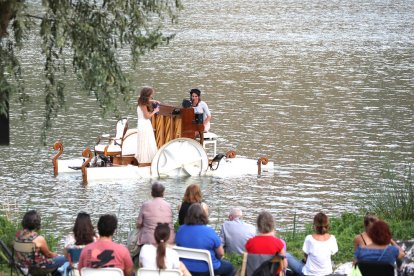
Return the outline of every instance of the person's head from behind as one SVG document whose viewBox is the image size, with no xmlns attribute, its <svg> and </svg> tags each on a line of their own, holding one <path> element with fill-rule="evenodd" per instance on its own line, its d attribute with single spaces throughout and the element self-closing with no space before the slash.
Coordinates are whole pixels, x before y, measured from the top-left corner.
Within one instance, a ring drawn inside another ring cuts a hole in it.
<svg viewBox="0 0 414 276">
<path fill-rule="evenodd" d="M 148 106 L 150 104 L 150 100 L 151 100 L 155 92 L 156 91 L 152 88 L 150 87 L 143 87 L 141 90 L 140 95 L 138 99 L 138 105 L 144 105 Z"/>
<path fill-rule="evenodd" d="M 365 231 L 368 231 L 369 227 L 375 222 L 379 220 L 377 216 L 373 213 L 368 212 L 364 217 L 364 225 Z"/>
<path fill-rule="evenodd" d="M 100 236 L 103 237 L 108 237 L 113 236 L 114 233 L 117 228 L 117 219 L 115 215 L 107 214 L 100 216 L 98 223 L 98 231 Z"/>
<path fill-rule="evenodd" d="M 190 90 L 190 94 L 191 100 L 194 106 L 197 106 L 198 104 L 201 100 L 201 92 L 198 88 L 194 88 Z"/>
<path fill-rule="evenodd" d="M 192 203 L 187 212 L 186 216 L 184 220 L 184 223 L 188 225 L 204 225 L 208 224 L 208 218 L 205 212 L 200 203 Z"/>
<path fill-rule="evenodd" d="M 229 216 L 229 220 L 234 220 L 243 218 L 242 217 L 242 213 L 241 209 L 237 208 L 232 208 L 230 211 Z"/>
<path fill-rule="evenodd" d="M 275 230 L 275 222 L 272 215 L 268 212 L 267 211 L 263 211 L 259 213 L 257 220 L 257 228 L 259 233 L 264 234 L 269 233 Z"/>
<path fill-rule="evenodd" d="M 36 210 L 29 210 L 31 211 L 27 211 L 23 217 L 21 224 L 22 224 L 23 229 L 26 229 L 30 231 L 39 230 L 41 226 L 41 218 L 39 214 L 38 214 Z"/>
<path fill-rule="evenodd" d="M 387 245 L 391 243 L 391 239 L 392 237 L 390 229 L 388 225 L 388 224 L 381 220 L 378 220 L 371 225 L 368 230 L 368 235 L 375 244 L 380 245 Z"/>
<path fill-rule="evenodd" d="M 95 233 L 94 228 L 92 224 L 91 219 L 89 214 L 84 212 L 80 212 L 77 216 L 73 229 L 73 231 L 75 238 L 75 244 L 78 245 L 83 245 L 88 244 L 94 241 Z"/>
<path fill-rule="evenodd" d="M 329 220 L 327 216 L 327 215 L 322 212 L 320 212 L 315 215 L 313 222 L 314 229 L 317 234 L 324 234 L 328 233 L 329 227 Z"/>
<path fill-rule="evenodd" d="M 189 203 L 200 203 L 202 200 L 202 196 L 200 188 L 200 186 L 196 184 L 190 184 L 186 189 L 184 196 L 183 201 Z"/>
<path fill-rule="evenodd" d="M 151 192 L 151 196 L 155 198 L 156 197 L 164 197 L 164 193 L 165 189 L 164 185 L 161 184 L 157 182 L 156 181 L 153 185 L 152 183 Z"/>
<path fill-rule="evenodd" d="M 154 237 L 157 243 L 157 254 L 156 259 L 157 267 L 160 269 L 165 269 L 166 267 L 165 262 L 166 248 L 166 244 L 170 236 L 170 229 L 168 223 L 158 223 L 158 224 L 155 229 L 154 233 Z"/>
</svg>

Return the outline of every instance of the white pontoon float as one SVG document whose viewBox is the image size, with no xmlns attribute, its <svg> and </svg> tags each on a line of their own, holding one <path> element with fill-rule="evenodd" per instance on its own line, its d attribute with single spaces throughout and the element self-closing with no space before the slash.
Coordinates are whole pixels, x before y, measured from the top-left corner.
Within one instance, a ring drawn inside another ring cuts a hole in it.
<svg viewBox="0 0 414 276">
<path fill-rule="evenodd" d="M 137 164 L 134 155 L 136 150 L 137 134 L 137 129 L 128 129 L 128 120 L 124 118 L 117 122 L 116 136 L 103 135 L 110 140 L 108 144 L 100 144 L 99 140 L 93 151 L 87 148 L 81 153 L 83 157 L 69 160 L 59 159 L 63 151 L 63 144 L 58 140 L 54 145 L 54 149 L 59 151 L 53 158 L 54 172 L 55 176 L 62 173 L 77 173 L 81 172 L 84 184 L 93 181 L 105 181 L 129 179 L 198 176 L 235 177 L 246 175 L 254 175 L 273 172 L 273 162 L 269 162 L 266 157 L 252 159 L 236 156 L 235 151 L 229 151 L 225 154 L 216 154 L 217 135 L 210 133 L 203 133 L 203 124 L 199 125 L 194 123 L 194 112 L 192 108 L 176 108 L 169 106 L 161 105 L 159 114 L 152 120 L 159 149 L 150 165 Z M 198 130 L 200 138 L 198 140 L 194 139 Z M 105 159 L 109 160 L 106 164 Z"/>
</svg>

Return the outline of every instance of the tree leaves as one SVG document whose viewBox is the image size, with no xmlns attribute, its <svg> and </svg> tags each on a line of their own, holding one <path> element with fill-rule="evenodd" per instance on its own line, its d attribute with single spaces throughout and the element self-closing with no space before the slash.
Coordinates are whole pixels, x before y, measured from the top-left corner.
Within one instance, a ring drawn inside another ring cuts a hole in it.
<svg viewBox="0 0 414 276">
<path fill-rule="evenodd" d="M 66 68 L 66 59 L 70 60 L 73 68 L 84 89 L 88 93 L 92 93 L 98 102 L 99 106 L 103 108 L 103 113 L 110 112 L 114 114 L 118 113 L 116 101 L 122 99 L 128 102 L 131 89 L 130 85 L 118 57 L 120 51 L 128 51 L 134 66 L 138 64 L 140 56 L 162 44 L 168 43 L 173 35 L 164 35 L 162 31 L 164 24 L 169 20 L 174 23 L 181 8 L 181 2 L 173 0 L 138 0 L 134 1 L 126 0 L 97 1 L 83 0 L 74 1 L 62 0 L 42 0 L 41 16 L 28 14 L 24 1 L 8 1 L 0 0 L 1 4 L 5 3 L 11 6 L 14 15 L 13 19 L 13 38 L 1 38 L 0 51 L 0 58 L 7 54 L 11 57 L 5 62 L 0 63 L 0 73 L 4 72 L 6 68 L 13 68 L 13 75 L 15 80 L 19 80 L 20 64 L 14 53 L 14 48 L 23 46 L 24 39 L 34 18 L 42 18 L 37 24 L 42 42 L 42 53 L 44 57 L 44 75 L 47 82 L 44 89 L 45 103 L 45 121 L 42 136 L 45 140 L 47 130 L 52 126 L 52 119 L 57 116 L 58 112 L 64 105 L 65 100 L 64 87 Z M 4 84 L 3 88 L 10 92 L 15 91 L 8 80 L 11 76 L 1 73 L 0 79 Z M 5 98 L 0 96 L 0 114 L 4 114 Z M 11 48 L 5 48 L 5 40 L 9 43 L 13 43 Z"/>
</svg>

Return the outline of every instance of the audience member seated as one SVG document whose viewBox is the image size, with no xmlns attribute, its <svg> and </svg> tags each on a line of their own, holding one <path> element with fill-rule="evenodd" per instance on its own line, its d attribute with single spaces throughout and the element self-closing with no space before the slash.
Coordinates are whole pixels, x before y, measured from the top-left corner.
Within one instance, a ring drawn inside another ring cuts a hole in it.
<svg viewBox="0 0 414 276">
<path fill-rule="evenodd" d="M 180 225 L 184 224 L 184 220 L 187 213 L 189 207 L 194 203 L 200 203 L 206 213 L 206 214 L 208 218 L 209 213 L 207 204 L 205 204 L 202 200 L 202 196 L 200 188 L 200 186 L 196 184 L 190 184 L 186 189 L 182 203 L 178 205 L 179 215 L 179 225 Z"/>
<path fill-rule="evenodd" d="M 364 232 L 355 236 L 353 243 L 354 243 L 354 252 L 359 246 L 368 245 L 372 243 L 372 241 L 370 237 L 369 237 L 367 233 L 369 228 L 374 222 L 378 221 L 378 217 L 372 213 L 367 213 L 364 218 Z"/>
<path fill-rule="evenodd" d="M 365 245 L 359 246 L 356 250 L 354 255 L 356 262 L 363 261 L 374 261 L 386 263 L 396 266 L 396 260 L 404 258 L 404 252 L 398 247 L 391 244 L 391 232 L 388 225 L 383 220 L 378 220 L 371 225 L 368 230 L 368 235 L 372 243 Z"/>
<path fill-rule="evenodd" d="M 176 239 L 177 246 L 199 249 L 209 250 L 213 265 L 215 275 L 226 275 L 230 276 L 234 274 L 234 269 L 231 263 L 222 259 L 224 255 L 224 250 L 219 237 L 216 233 L 215 230 L 207 226 L 208 220 L 207 215 L 200 203 L 193 203 L 188 210 L 184 223 L 177 232 Z M 184 258 L 183 262 L 192 275 L 208 275 L 208 267 L 206 263 L 202 261 L 185 259 Z"/>
<path fill-rule="evenodd" d="M 182 262 L 180 262 L 178 253 L 172 249 L 168 247 L 166 242 L 170 236 L 170 229 L 168 223 L 159 223 L 155 229 L 154 233 L 154 237 L 157 244 L 155 246 L 151 244 L 147 244 L 142 247 L 141 252 L 139 257 L 139 261 L 140 267 L 154 269 L 178 269 L 186 276 L 191 275 Z"/>
<path fill-rule="evenodd" d="M 256 233 L 256 228 L 252 225 L 245 223 L 242 219 L 242 213 L 241 209 L 237 208 L 232 208 L 227 221 L 224 222 L 221 227 L 220 236 L 224 249 L 226 253 L 235 253 L 241 255 L 244 251 L 245 245 L 248 239 L 252 238 Z"/>
<path fill-rule="evenodd" d="M 303 246 L 304 253 L 306 262 L 302 270 L 304 275 L 327 275 L 333 273 L 331 258 L 338 250 L 338 246 L 334 235 L 330 235 L 328 231 L 329 229 L 329 219 L 327 215 L 321 212 L 320 212 L 315 215 L 313 222 L 315 233 L 311 235 L 306 236 Z"/>
<path fill-rule="evenodd" d="M 136 221 L 136 226 L 139 231 L 138 244 L 142 245 L 145 244 L 156 244 L 154 237 L 154 231 L 158 223 L 168 223 L 170 228 L 171 234 L 168 241 L 170 244 L 174 243 L 174 230 L 172 221 L 173 217 L 171 205 L 163 198 L 164 196 L 165 187 L 157 182 L 152 185 L 151 192 L 153 199 L 147 201 L 142 204 L 139 215 Z"/>
<path fill-rule="evenodd" d="M 273 255 L 277 253 L 284 256 L 286 255 L 285 246 L 285 242 L 275 236 L 275 222 L 272 215 L 266 211 L 261 211 L 257 219 L 257 225 L 258 235 L 248 240 L 245 246 L 246 252 L 250 254 L 271 254 Z M 286 257 L 284 260 L 284 265 L 286 268 L 288 263 Z"/>
<path fill-rule="evenodd" d="M 73 233 L 67 236 L 65 242 L 65 248 L 64 253 L 67 258 L 67 249 L 72 248 L 84 248 L 88 244 L 96 241 L 97 237 L 93 226 L 89 214 L 84 212 L 80 212 L 77 216 L 73 229 Z"/>
<path fill-rule="evenodd" d="M 125 276 L 132 276 L 133 264 L 131 257 L 128 250 L 125 246 L 116 243 L 112 241 L 113 234 L 117 228 L 117 218 L 113 215 L 108 214 L 100 216 L 97 228 L 100 236 L 98 240 L 85 246 L 81 254 L 78 266 L 79 271 L 84 267 L 95 268 L 115 267 L 122 269 Z"/>
<path fill-rule="evenodd" d="M 29 268 L 33 266 L 41 268 L 53 269 L 55 268 L 56 270 L 61 266 L 67 261 L 65 257 L 58 254 L 50 250 L 44 237 L 38 234 L 37 231 L 39 231 L 41 227 L 41 218 L 39 214 L 35 210 L 31 210 L 26 212 L 22 220 L 22 224 L 23 230 L 17 231 L 15 238 L 16 242 L 27 243 L 31 242 L 35 244 L 35 254 L 29 253 L 16 252 L 16 258 L 19 265 L 24 268 Z M 32 264 L 34 260 L 35 264 Z"/>
</svg>

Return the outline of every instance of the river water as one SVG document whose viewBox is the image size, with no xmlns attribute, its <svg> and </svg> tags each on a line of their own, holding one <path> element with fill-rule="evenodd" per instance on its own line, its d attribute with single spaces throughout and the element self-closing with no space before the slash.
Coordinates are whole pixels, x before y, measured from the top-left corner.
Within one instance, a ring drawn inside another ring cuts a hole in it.
<svg viewBox="0 0 414 276">
<path fill-rule="evenodd" d="M 242 207 L 247 221 L 253 223 L 259 211 L 265 209 L 273 213 L 279 229 L 290 229 L 296 213 L 300 224 L 311 220 L 315 213 L 322 210 L 331 216 L 358 209 L 385 183 L 380 173 L 390 167 L 401 173 L 406 165 L 414 160 L 414 2 L 410 0 L 369 0 L 329 1 L 325 0 L 187 1 L 178 25 L 172 30 L 178 34 L 169 45 L 161 47 L 143 57 L 137 69 L 128 68 L 128 58 L 120 53 L 138 91 L 144 85 L 153 86 L 157 91 L 156 98 L 165 103 L 178 106 L 187 95 L 190 88 L 197 87 L 202 90 L 202 99 L 208 103 L 213 115 L 211 130 L 219 136 L 218 147 L 220 153 L 233 148 L 240 155 L 255 158 L 266 156 L 275 163 L 275 174 L 224 179 L 210 178 L 169 179 L 161 181 L 166 185 L 166 199 L 176 208 L 188 183 L 200 183 L 206 203 L 211 207 L 210 223 L 217 227 L 233 206 Z M 61 139 L 65 147 L 65 157 L 79 157 L 84 147 L 93 145 L 98 134 L 114 132 L 115 118 L 101 118 L 99 109 L 91 96 L 83 93 L 72 76 L 67 76 L 67 108 L 60 113 L 49 133 L 47 147 L 40 146 L 39 139 L 44 107 L 42 100 L 42 64 L 36 36 L 32 36 L 31 46 L 22 51 L 27 90 L 34 99 L 27 109 L 27 119 L 23 122 L 16 102 L 11 104 L 11 146 L 0 148 L 1 169 L 0 174 L 0 201 L 4 207 L 23 212 L 30 208 L 38 208 L 47 224 L 46 229 L 64 235 L 69 232 L 77 212 L 82 210 L 90 212 L 95 223 L 101 214 L 109 212 L 117 214 L 121 220 L 119 234 L 125 234 L 132 225 L 143 201 L 150 198 L 150 179 L 112 183 L 97 183 L 83 187 L 80 175 L 64 175 L 53 177 L 51 159 L 54 154 L 52 147 L 55 140 Z M 122 107 L 132 126 L 136 126 L 135 97 L 129 106 Z"/>
</svg>

